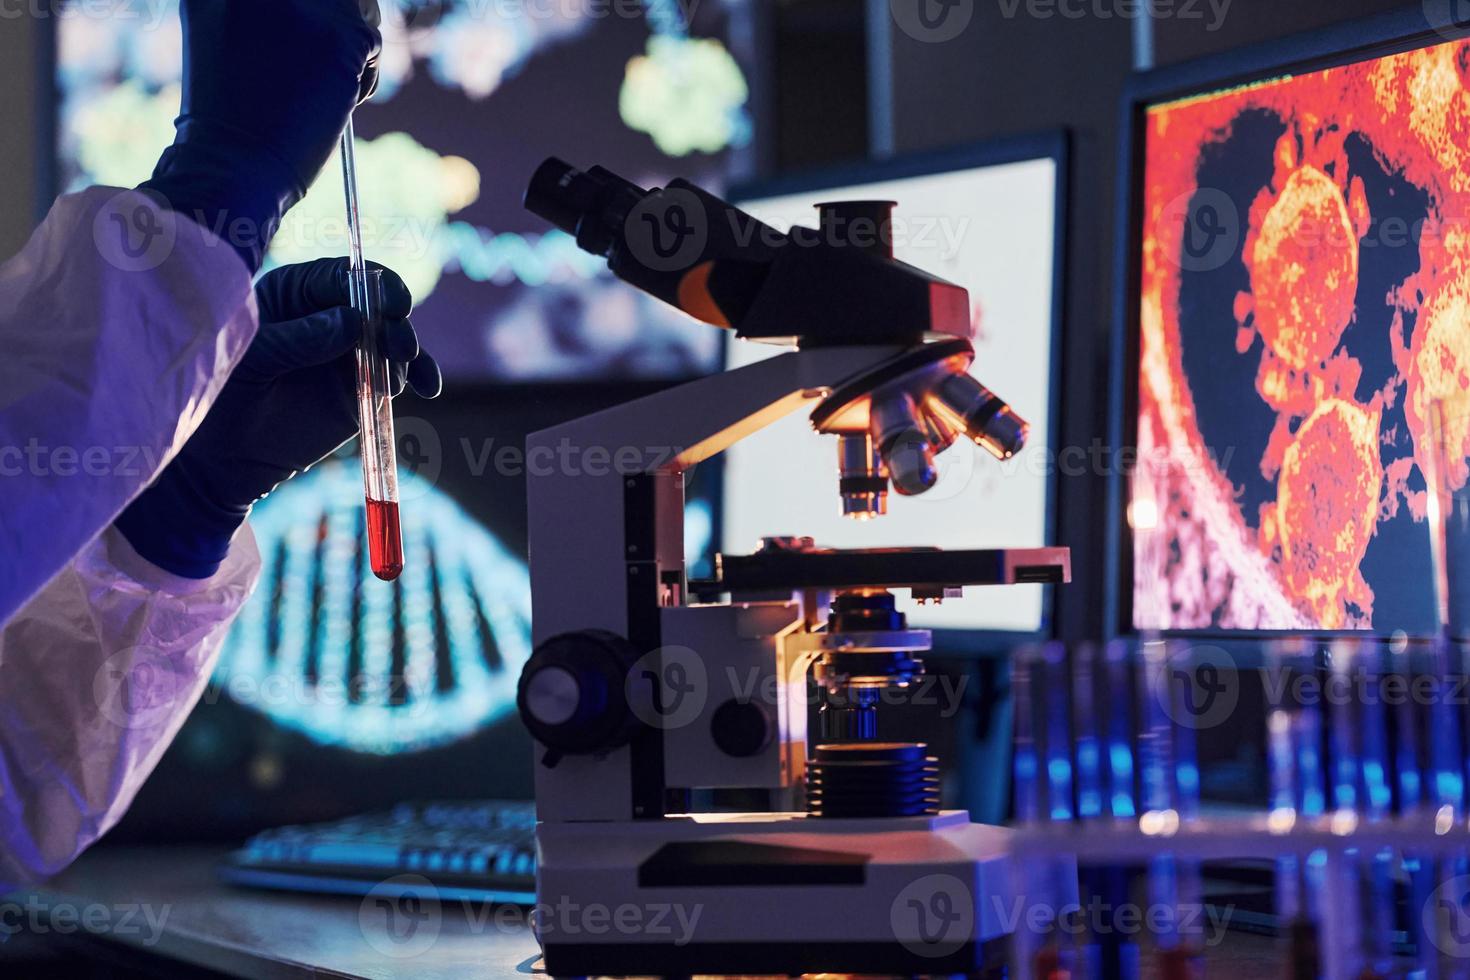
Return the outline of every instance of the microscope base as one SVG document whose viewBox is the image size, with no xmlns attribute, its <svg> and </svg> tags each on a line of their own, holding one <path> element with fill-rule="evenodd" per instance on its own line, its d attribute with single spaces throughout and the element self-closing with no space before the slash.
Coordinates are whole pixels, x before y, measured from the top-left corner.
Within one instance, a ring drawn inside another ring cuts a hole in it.
<svg viewBox="0 0 1470 980">
<path fill-rule="evenodd" d="M 1006 936 L 1030 911 L 1017 891 L 1009 855 L 1011 831 L 971 823 L 962 811 L 937 816 L 870 820 L 816 819 L 800 814 L 702 814 L 632 822 L 543 823 L 539 826 L 538 929 L 547 972 L 555 976 L 624 975 L 862 973 L 932 974 L 987 973 L 1005 966 Z"/>
</svg>

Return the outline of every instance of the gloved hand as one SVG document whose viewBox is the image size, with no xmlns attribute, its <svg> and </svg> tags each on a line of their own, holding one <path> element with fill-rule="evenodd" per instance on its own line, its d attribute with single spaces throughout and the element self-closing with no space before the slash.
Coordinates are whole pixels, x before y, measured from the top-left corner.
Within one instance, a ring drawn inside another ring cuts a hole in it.
<svg viewBox="0 0 1470 980">
<path fill-rule="evenodd" d="M 231 539 L 255 503 L 281 483 L 332 453 L 358 433 L 355 347 L 362 330 L 362 319 L 349 305 L 346 259 L 329 259 L 273 270 L 256 287 L 261 323 L 258 334 L 199 428 L 158 479 L 117 518 L 115 525 L 143 558 L 174 574 L 192 578 L 210 578 L 227 555 Z M 420 397 L 436 398 L 443 386 L 439 368 L 430 356 L 422 353 L 409 319 L 412 297 L 399 276 L 383 271 L 385 347 L 393 366 L 395 396 L 408 384 Z"/>
<path fill-rule="evenodd" d="M 365 71 L 382 41 L 357 0 L 182 0 L 181 13 L 185 42 L 182 102 L 174 145 L 164 152 L 151 179 L 138 188 L 161 196 L 170 208 L 201 223 L 229 243 L 255 275 L 284 214 L 301 198 L 327 162 L 359 97 L 369 94 L 377 75 Z"/>
</svg>

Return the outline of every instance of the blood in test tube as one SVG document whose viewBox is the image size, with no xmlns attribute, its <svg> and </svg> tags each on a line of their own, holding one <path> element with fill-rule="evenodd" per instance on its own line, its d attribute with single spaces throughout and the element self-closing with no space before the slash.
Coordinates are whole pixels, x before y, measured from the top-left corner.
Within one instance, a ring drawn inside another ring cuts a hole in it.
<svg viewBox="0 0 1470 980">
<path fill-rule="evenodd" d="M 398 503 L 366 499 L 370 564 L 375 577 L 385 581 L 392 581 L 398 578 L 404 568 L 404 560 Z"/>
</svg>

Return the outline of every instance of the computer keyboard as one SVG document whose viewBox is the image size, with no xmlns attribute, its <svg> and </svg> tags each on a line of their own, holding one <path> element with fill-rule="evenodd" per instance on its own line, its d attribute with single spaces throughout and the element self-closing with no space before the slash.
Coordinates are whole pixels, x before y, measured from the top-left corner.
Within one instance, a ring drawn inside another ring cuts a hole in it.
<svg viewBox="0 0 1470 980">
<path fill-rule="evenodd" d="M 232 884 L 277 890 L 364 895 L 394 875 L 416 875 L 428 880 L 440 899 L 525 904 L 535 903 L 535 805 L 527 801 L 405 803 L 388 812 L 354 817 L 331 823 L 281 827 L 258 834 L 226 859 L 219 869 L 221 877 Z"/>
</svg>

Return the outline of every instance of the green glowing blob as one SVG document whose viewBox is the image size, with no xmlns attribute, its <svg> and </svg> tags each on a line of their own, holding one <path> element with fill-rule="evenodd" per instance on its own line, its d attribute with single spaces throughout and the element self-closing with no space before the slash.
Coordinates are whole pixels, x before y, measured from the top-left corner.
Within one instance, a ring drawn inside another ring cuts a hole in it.
<svg viewBox="0 0 1470 980">
<path fill-rule="evenodd" d="M 620 112 L 626 126 L 650 135 L 663 153 L 677 158 L 694 152 L 715 153 L 727 147 L 736 136 L 739 110 L 748 99 L 748 85 L 736 61 L 718 40 L 659 36 L 649 39 L 647 54 L 630 59 L 620 94 Z"/>
<path fill-rule="evenodd" d="M 359 139 L 356 151 L 364 249 L 367 258 L 393 269 L 402 277 L 418 301 L 429 298 L 444 270 L 447 217 L 475 202 L 480 194 L 480 173 L 475 166 L 463 158 L 439 155 L 400 131 L 372 140 Z M 301 202 L 289 213 L 271 247 L 270 262 L 281 265 L 347 254 L 346 220 L 340 161 L 336 154 Z"/>
<path fill-rule="evenodd" d="M 180 103 L 180 87 L 175 83 L 151 95 L 139 80 L 128 80 L 103 94 L 78 106 L 68 128 L 70 138 L 75 140 L 75 158 L 88 183 L 119 187 L 133 187 L 149 178 L 158 159 L 160 148 L 170 145 L 174 138 L 174 122 Z"/>
</svg>

